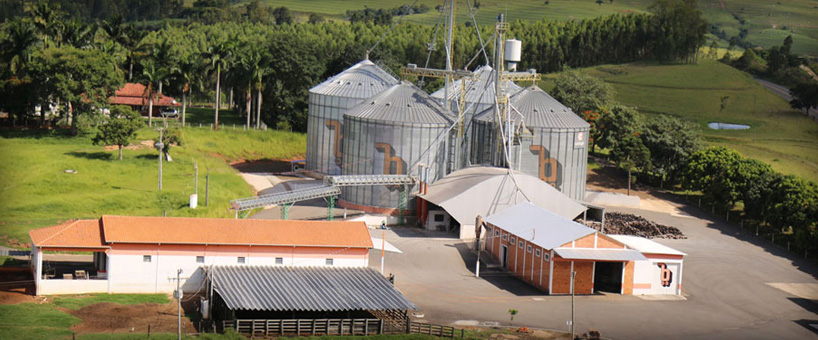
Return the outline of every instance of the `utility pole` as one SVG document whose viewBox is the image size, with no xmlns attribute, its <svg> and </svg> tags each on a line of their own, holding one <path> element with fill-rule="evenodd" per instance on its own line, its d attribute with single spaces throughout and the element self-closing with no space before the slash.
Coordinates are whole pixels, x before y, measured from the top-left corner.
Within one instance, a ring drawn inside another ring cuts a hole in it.
<svg viewBox="0 0 818 340">
<path fill-rule="evenodd" d="M 209 206 L 208 205 L 209 195 L 209 178 L 210 176 L 209 167 L 207 168 L 206 179 L 206 183 L 205 202 L 205 207 Z"/>
<path fill-rule="evenodd" d="M 385 226 L 382 231 L 383 231 L 382 236 L 382 246 L 381 267 L 380 269 L 382 276 L 384 272 L 385 250 Z"/>
<path fill-rule="evenodd" d="M 176 293 L 177 303 L 177 340 L 181 340 L 181 303 L 182 293 L 180 289 L 180 274 L 182 273 L 182 269 L 178 269 L 177 272 L 177 279 L 176 277 L 177 285 Z"/>
<path fill-rule="evenodd" d="M 163 139 L 163 130 L 164 129 L 160 128 L 158 129 L 159 133 L 159 140 L 155 143 L 155 147 L 159 152 L 159 161 L 158 184 L 158 188 L 160 192 L 162 189 L 162 163 L 163 165 L 162 159 L 164 146 Z"/>
<path fill-rule="evenodd" d="M 571 274 L 571 282 L 570 286 L 571 294 L 571 323 L 570 327 L 571 331 L 571 339 L 574 339 L 575 335 L 575 324 L 574 326 L 575 319 L 575 312 L 574 295 L 575 297 L 574 290 L 574 282 L 576 274 L 576 271 L 572 271 Z"/>
</svg>

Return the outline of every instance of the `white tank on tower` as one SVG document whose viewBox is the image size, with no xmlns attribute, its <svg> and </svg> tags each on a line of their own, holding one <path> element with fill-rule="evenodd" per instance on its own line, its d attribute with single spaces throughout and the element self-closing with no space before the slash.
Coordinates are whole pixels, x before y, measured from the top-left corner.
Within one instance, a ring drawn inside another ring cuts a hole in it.
<svg viewBox="0 0 818 340">
<path fill-rule="evenodd" d="M 521 59 L 521 41 L 516 39 L 507 39 L 505 42 L 505 49 L 504 58 L 508 65 L 508 69 L 516 72 L 517 64 Z"/>
</svg>

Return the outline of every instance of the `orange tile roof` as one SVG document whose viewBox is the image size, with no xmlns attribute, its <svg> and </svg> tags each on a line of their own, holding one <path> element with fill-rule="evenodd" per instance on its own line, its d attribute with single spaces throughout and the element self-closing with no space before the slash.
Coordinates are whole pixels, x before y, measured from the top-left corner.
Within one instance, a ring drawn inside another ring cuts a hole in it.
<svg viewBox="0 0 818 340">
<path fill-rule="evenodd" d="M 29 232 L 33 244 L 39 247 L 55 247 L 78 248 L 106 248 L 108 247 L 103 241 L 102 233 L 99 220 L 73 220 L 54 226 L 32 230 Z"/>
<path fill-rule="evenodd" d="M 146 87 L 142 84 L 136 83 L 126 83 L 124 86 L 116 91 L 114 96 L 109 97 L 109 103 L 116 105 L 130 105 L 134 106 L 139 105 L 147 105 Z M 156 94 L 157 98 L 154 102 L 154 106 L 181 106 L 173 97 L 166 96 L 162 94 Z"/>
<path fill-rule="evenodd" d="M 107 247 L 112 243 L 181 244 L 236 245 L 266 245 L 369 248 L 373 247 L 367 227 L 363 222 L 235 219 L 192 218 L 184 217 L 157 217 L 111 216 L 105 215 L 99 220 L 78 220 L 51 227 L 32 230 L 30 233 L 34 246 L 61 247 Z"/>
<path fill-rule="evenodd" d="M 286 220 L 225 219 L 174 217 L 106 216 L 101 217 L 106 243 L 197 244 L 270 245 L 372 248 L 372 244 L 366 225 L 362 222 L 342 222 Z"/>
</svg>

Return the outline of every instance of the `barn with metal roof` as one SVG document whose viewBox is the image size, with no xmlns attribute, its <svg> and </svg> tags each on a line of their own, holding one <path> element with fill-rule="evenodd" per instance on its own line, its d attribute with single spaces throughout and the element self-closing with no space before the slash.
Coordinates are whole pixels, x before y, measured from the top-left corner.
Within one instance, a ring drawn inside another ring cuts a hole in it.
<svg viewBox="0 0 818 340">
<path fill-rule="evenodd" d="M 635 294 L 681 294 L 681 263 L 683 254 L 653 241 L 631 236 L 606 235 L 529 202 L 524 202 L 484 218 L 486 249 L 502 268 L 531 285 L 550 294 L 570 294 L 572 288 L 575 294 L 591 294 L 602 291 L 628 295 Z M 571 273 L 575 273 L 573 281 Z"/>
<path fill-rule="evenodd" d="M 346 268 L 317 267 L 235 266 L 215 266 L 209 269 L 208 278 L 212 286 L 213 316 L 214 320 L 264 319 L 289 319 L 374 318 L 388 314 L 405 316 L 408 310 L 418 308 L 396 289 L 390 281 L 376 271 L 368 267 Z"/>
</svg>

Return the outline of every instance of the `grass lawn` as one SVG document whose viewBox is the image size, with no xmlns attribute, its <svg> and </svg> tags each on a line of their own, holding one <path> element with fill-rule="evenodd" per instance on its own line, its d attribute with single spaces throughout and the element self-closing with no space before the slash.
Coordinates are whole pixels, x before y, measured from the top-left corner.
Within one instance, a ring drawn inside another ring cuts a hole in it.
<svg viewBox="0 0 818 340">
<path fill-rule="evenodd" d="M 165 304 L 170 302 L 169 297 L 165 294 L 93 294 L 82 296 L 56 296 L 52 297 L 53 302 L 56 306 L 72 310 L 77 310 L 89 305 L 104 302 L 129 305 L 134 304 L 150 303 Z"/>
<path fill-rule="evenodd" d="M 700 128 L 706 143 L 713 145 L 721 145 L 734 148 L 746 156 L 766 162 L 782 173 L 796 175 L 818 183 L 818 125 L 797 111 L 790 108 L 788 103 L 754 81 L 750 75 L 713 61 L 704 61 L 697 65 L 674 65 L 640 64 L 608 65 L 588 69 L 589 74 L 603 78 L 615 88 L 617 101 L 637 107 L 645 114 L 672 114 L 696 123 Z M 712 130 L 707 127 L 708 122 L 721 122 L 751 125 L 749 130 Z M 720 101 L 723 96 L 728 96 L 727 107 L 719 114 Z M 545 89 L 553 88 L 553 84 L 547 79 L 542 83 Z M 557 75 L 548 75 L 552 79 Z"/>
<path fill-rule="evenodd" d="M 70 338 L 72 333 L 70 327 L 80 322 L 81 320 L 67 313 L 57 310 L 53 304 L 39 304 L 25 303 L 14 305 L 0 305 L 0 339 L 39 339 Z"/>
<path fill-rule="evenodd" d="M 30 131 L 0 130 L 0 196 L 0 235 L 6 234 L 24 243 L 30 242 L 27 233 L 31 229 L 55 224 L 62 220 L 78 218 L 98 218 L 103 214 L 163 216 L 233 217 L 229 207 L 229 200 L 253 195 L 253 190 L 226 161 L 285 158 L 304 154 L 306 141 L 303 134 L 274 131 L 233 131 L 229 129 L 214 131 L 204 128 L 188 128 L 183 131 L 183 145 L 171 148 L 172 162 L 163 162 L 163 191 L 157 191 L 158 171 L 157 151 L 148 147 L 132 150 L 124 150 L 124 160 L 116 160 L 116 151 L 93 145 L 89 135 L 70 137 L 63 131 Z M 199 206 L 196 210 L 187 208 L 190 194 L 194 193 L 194 161 L 199 165 Z M 147 128 L 138 133 L 138 141 L 149 140 L 156 137 L 156 132 Z M 205 177 L 210 168 L 209 206 L 205 207 Z M 75 174 L 64 173 L 66 169 L 78 170 Z"/>
</svg>

